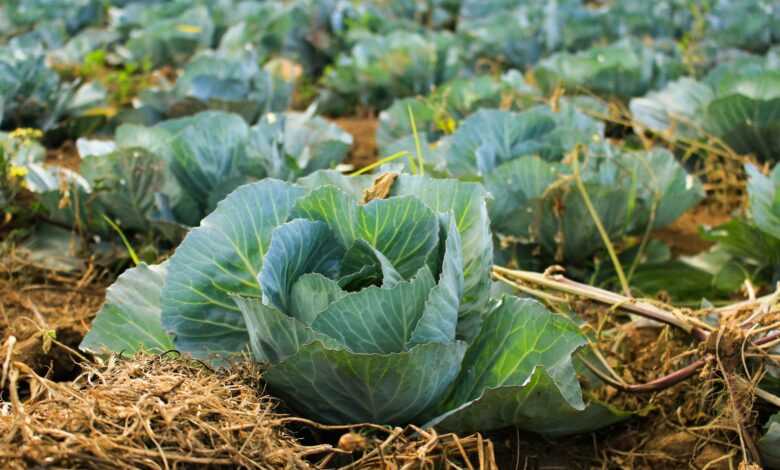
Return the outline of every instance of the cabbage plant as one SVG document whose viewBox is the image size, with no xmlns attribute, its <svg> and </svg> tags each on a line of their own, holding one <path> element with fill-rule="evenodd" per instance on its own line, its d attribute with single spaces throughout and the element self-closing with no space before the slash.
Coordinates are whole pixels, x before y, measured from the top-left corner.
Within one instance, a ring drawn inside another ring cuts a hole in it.
<svg viewBox="0 0 780 470">
<path fill-rule="evenodd" d="M 517 242 L 517 247 L 533 247 L 535 252 L 542 255 L 542 268 L 551 262 L 579 264 L 603 251 L 604 245 L 582 197 L 574 185 L 571 158 L 565 158 L 577 145 L 583 148 L 581 177 L 595 209 L 610 236 L 619 239 L 628 234 L 642 234 L 649 228 L 659 228 L 672 222 L 702 199 L 703 189 L 697 179 L 688 175 L 670 152 L 659 149 L 648 151 L 629 151 L 604 143 L 603 124 L 585 115 L 571 102 L 562 100 L 556 113 L 544 105 L 521 113 L 496 110 L 481 110 L 464 120 L 456 132 L 442 141 L 439 154 L 449 175 L 481 180 L 492 196 L 490 211 L 494 231 Z"/>
<path fill-rule="evenodd" d="M 398 99 L 388 108 L 380 113 L 376 137 L 379 150 L 381 155 L 390 155 L 402 149 L 414 151 L 413 133 L 409 112 L 413 115 L 419 137 L 429 142 L 434 142 L 443 136 L 454 132 L 459 122 L 466 117 L 481 108 L 498 108 L 503 106 L 515 108 L 525 106 L 538 96 L 538 91 L 527 84 L 521 73 L 515 70 L 511 70 L 498 77 L 483 75 L 467 78 L 457 78 L 438 86 L 429 96 Z"/>
<path fill-rule="evenodd" d="M 607 46 L 593 48 L 576 53 L 561 52 L 543 59 L 534 69 L 534 76 L 539 85 L 546 93 L 550 93 L 558 86 L 578 93 L 584 91 L 619 98 L 628 98 L 644 94 L 651 89 L 659 87 L 681 75 L 684 72 L 681 59 L 677 56 L 674 44 L 658 42 L 650 47 L 635 39 L 627 38 Z"/>
<path fill-rule="evenodd" d="M 391 424 L 419 423 L 455 430 L 486 430 L 512 425 L 555 435 L 584 431 L 619 420 L 624 416 L 596 403 L 587 403 L 575 373 L 572 354 L 587 342 L 570 319 L 552 314 L 536 301 L 511 297 L 489 300 L 492 245 L 484 190 L 478 184 L 401 175 L 388 187 L 386 176 L 372 187 L 370 179 L 320 171 L 294 184 L 268 179 L 240 187 L 186 237 L 169 261 L 158 267 L 139 266 L 119 278 L 81 347 L 92 352 L 176 349 L 202 359 L 221 362 L 250 348 L 254 360 L 265 365 L 264 378 L 273 391 L 306 416 L 333 423 L 370 421 Z"/>
<path fill-rule="evenodd" d="M 322 81 L 323 89 L 319 99 L 322 112 L 338 114 L 348 112 L 359 106 L 372 109 L 383 109 L 392 104 L 393 99 L 428 93 L 437 85 L 455 77 L 462 64 L 462 58 L 458 37 L 446 32 L 434 32 L 427 35 L 397 31 L 386 35 L 365 35 L 359 39 L 348 53 L 340 55 L 332 66 L 326 69 Z"/>
<path fill-rule="evenodd" d="M 152 227 L 163 230 L 196 225 L 201 218 L 213 210 L 221 199 L 242 184 L 269 176 L 284 179 L 294 179 L 318 170 L 334 167 L 344 159 L 352 143 L 351 135 L 316 115 L 313 108 L 304 113 L 293 112 L 267 115 L 254 126 L 249 126 L 239 115 L 217 111 L 202 112 L 190 117 L 164 121 L 152 127 L 125 124 L 118 128 L 113 141 L 91 141 L 79 138 L 78 145 L 81 161 L 79 179 L 68 178 L 78 183 L 59 187 L 56 175 L 71 174 L 64 169 L 35 167 L 31 173 L 47 183 L 34 186 L 51 216 L 62 223 L 79 226 L 100 233 L 110 230 L 100 215 L 105 214 L 126 230 L 145 231 Z M 71 205 L 63 208 L 58 202 L 63 199 L 62 191 L 67 191 Z"/>
<path fill-rule="evenodd" d="M 288 108 L 292 93 L 292 85 L 271 73 L 260 68 L 254 54 L 248 53 L 233 57 L 211 52 L 197 54 L 184 68 L 175 85 L 167 89 L 142 91 L 139 97 L 142 105 L 154 110 L 159 115 L 173 117 L 182 117 L 209 109 L 229 111 L 241 115 L 249 123 L 257 122 L 258 117 L 269 112 L 281 112 Z"/>
<path fill-rule="evenodd" d="M 45 59 L 42 55 L 14 49 L 10 47 L 0 48 L 0 123 L 11 124 L 11 128 L 31 126 L 46 130 L 55 126 L 59 118 L 64 115 L 75 91 L 75 86 L 61 83 L 57 73 L 45 65 Z"/>
<path fill-rule="evenodd" d="M 139 63 L 148 62 L 155 66 L 161 66 L 165 64 L 182 64 L 197 51 L 210 46 L 213 40 L 215 28 L 211 12 L 204 6 L 180 1 L 151 6 L 140 4 L 126 7 L 115 19 L 117 28 L 129 30 L 129 36 L 120 52 L 127 60 Z"/>
<path fill-rule="evenodd" d="M 767 60 L 766 64 L 747 64 L 731 67 L 724 66 L 711 72 L 703 82 L 686 77 L 671 83 L 665 89 L 631 100 L 630 109 L 637 124 L 653 131 L 664 133 L 671 139 L 704 139 L 711 135 L 719 138 L 740 154 L 752 153 L 763 160 L 775 161 L 780 153 L 780 117 L 776 111 L 780 103 L 780 72 Z"/>
</svg>

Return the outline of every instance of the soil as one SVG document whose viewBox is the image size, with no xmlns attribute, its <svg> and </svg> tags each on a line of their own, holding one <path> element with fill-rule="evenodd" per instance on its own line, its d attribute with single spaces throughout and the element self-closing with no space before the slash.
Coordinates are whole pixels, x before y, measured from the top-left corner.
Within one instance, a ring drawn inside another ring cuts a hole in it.
<svg viewBox="0 0 780 470">
<path fill-rule="evenodd" d="M 31 266 L 11 252 L 3 253 L 0 267 L 0 344 L 8 346 L 10 340 L 14 343 L 12 360 L 22 361 L 39 373 L 57 380 L 70 380 L 78 374 L 77 356 L 52 347 L 56 342 L 75 350 L 89 327 L 91 321 L 104 299 L 105 289 L 112 277 L 89 264 L 84 272 L 66 274 L 47 271 Z"/>
<path fill-rule="evenodd" d="M 700 235 L 701 226 L 710 227 L 715 227 L 726 222 L 731 219 L 732 215 L 722 208 L 703 204 L 685 213 L 670 225 L 654 232 L 653 237 L 666 243 L 672 248 L 672 252 L 677 255 L 695 255 L 710 248 L 712 243 L 702 239 Z"/>
<path fill-rule="evenodd" d="M 46 158 L 46 163 L 56 165 L 67 168 L 73 171 L 79 171 L 81 161 L 75 143 L 71 140 L 65 140 L 59 147 L 51 149 L 47 149 Z"/>
<path fill-rule="evenodd" d="M 353 136 L 353 145 L 347 160 L 345 163 L 353 165 L 355 169 L 359 169 L 377 161 L 377 152 L 376 133 L 378 122 L 376 118 L 370 117 L 363 118 L 357 117 L 342 117 L 333 119 L 334 122 L 347 132 Z"/>
</svg>

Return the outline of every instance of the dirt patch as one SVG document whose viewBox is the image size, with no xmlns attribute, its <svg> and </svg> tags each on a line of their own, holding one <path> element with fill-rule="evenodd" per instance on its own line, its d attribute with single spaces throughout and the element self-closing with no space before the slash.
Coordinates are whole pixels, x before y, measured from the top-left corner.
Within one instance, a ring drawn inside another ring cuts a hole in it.
<svg viewBox="0 0 780 470">
<path fill-rule="evenodd" d="M 378 122 L 376 118 L 345 117 L 332 119 L 334 122 L 347 132 L 353 136 L 353 145 L 346 163 L 351 164 L 357 169 L 367 166 L 377 160 L 377 152 L 376 133 Z"/>
<path fill-rule="evenodd" d="M 7 345 L 10 338 L 14 338 L 12 359 L 26 363 L 36 371 L 57 380 L 70 380 L 78 374 L 77 357 L 62 350 L 54 350 L 51 345 L 59 343 L 73 349 L 77 347 L 89 327 L 89 323 L 103 302 L 105 289 L 112 277 L 109 273 L 88 263 L 84 272 L 72 273 L 60 273 L 42 270 L 26 263 L 12 252 L 2 254 L 3 260 L 0 264 L 0 340 Z"/>
<path fill-rule="evenodd" d="M 654 232 L 653 237 L 664 242 L 670 246 L 674 254 L 683 255 L 695 255 L 710 248 L 712 243 L 702 239 L 699 233 L 701 226 L 715 227 L 728 221 L 733 217 L 726 210 L 709 205 L 700 205 L 685 213 L 670 225 Z"/>
<path fill-rule="evenodd" d="M 78 172 L 80 167 L 81 160 L 75 143 L 71 140 L 65 140 L 59 147 L 51 149 L 47 149 L 46 156 L 46 163 L 56 165 Z"/>
</svg>

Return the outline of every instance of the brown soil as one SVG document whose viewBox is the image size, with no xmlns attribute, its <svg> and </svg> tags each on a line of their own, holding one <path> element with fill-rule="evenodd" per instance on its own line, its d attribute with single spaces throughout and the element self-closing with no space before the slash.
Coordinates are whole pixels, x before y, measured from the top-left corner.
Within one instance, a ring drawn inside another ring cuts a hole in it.
<svg viewBox="0 0 780 470">
<path fill-rule="evenodd" d="M 53 149 L 48 149 L 46 156 L 46 163 L 64 167 L 74 171 L 79 171 L 81 161 L 75 144 L 72 140 L 67 140 L 60 145 L 60 147 Z"/>
<path fill-rule="evenodd" d="M 346 117 L 333 119 L 334 122 L 347 132 L 353 136 L 353 145 L 346 163 L 351 164 L 357 169 L 367 166 L 377 160 L 377 154 L 376 133 L 378 122 L 376 118 L 369 117 L 365 118 Z"/>
<path fill-rule="evenodd" d="M 2 254 L 0 265 L 0 343 L 8 345 L 10 341 L 14 343 L 12 359 L 25 362 L 38 372 L 60 380 L 72 379 L 79 370 L 75 362 L 76 356 L 52 348 L 53 344 L 60 343 L 71 348 L 76 348 L 87 330 L 92 317 L 103 302 L 105 286 L 109 283 L 109 275 L 88 264 L 84 272 L 67 274 L 45 271 L 29 265 L 12 252 Z"/>
<path fill-rule="evenodd" d="M 728 221 L 732 216 L 725 210 L 702 204 L 684 214 L 670 225 L 654 232 L 653 237 L 664 242 L 670 246 L 674 254 L 683 255 L 694 255 L 706 250 L 711 247 L 712 243 L 702 239 L 699 234 L 701 226 L 715 227 Z"/>
</svg>

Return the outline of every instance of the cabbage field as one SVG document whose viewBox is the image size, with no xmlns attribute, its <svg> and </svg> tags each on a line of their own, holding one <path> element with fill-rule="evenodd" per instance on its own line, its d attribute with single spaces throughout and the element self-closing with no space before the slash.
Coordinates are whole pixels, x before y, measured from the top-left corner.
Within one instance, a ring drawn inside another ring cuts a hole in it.
<svg viewBox="0 0 780 470">
<path fill-rule="evenodd" d="M 780 77 L 780 2 L 773 0 L 8 0 L 0 9 L 0 468 L 515 469 L 537 468 L 780 469 Z"/>
</svg>

